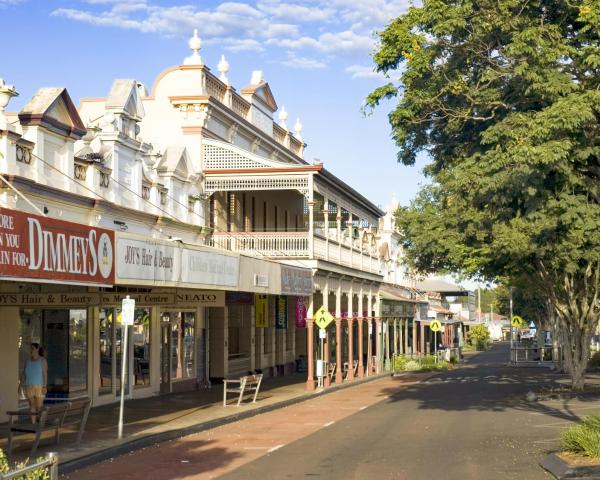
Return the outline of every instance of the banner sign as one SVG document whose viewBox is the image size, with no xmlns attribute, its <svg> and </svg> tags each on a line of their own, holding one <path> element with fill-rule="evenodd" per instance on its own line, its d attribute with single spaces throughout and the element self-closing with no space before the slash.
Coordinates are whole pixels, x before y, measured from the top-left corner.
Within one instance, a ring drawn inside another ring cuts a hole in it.
<svg viewBox="0 0 600 480">
<path fill-rule="evenodd" d="M 304 296 L 310 296 L 313 292 L 313 283 L 312 272 L 310 269 L 293 267 L 285 265 L 281 265 L 281 293 L 285 295 Z"/>
<path fill-rule="evenodd" d="M 254 305 L 254 294 L 246 292 L 242 292 L 226 291 L 225 294 L 225 299 L 226 305 Z"/>
<path fill-rule="evenodd" d="M 286 296 L 278 296 L 276 301 L 276 305 L 275 320 L 277 329 L 287 329 L 288 325 L 288 318 L 287 311 L 288 301 Z"/>
<path fill-rule="evenodd" d="M 299 296 L 295 300 L 295 326 L 298 328 L 306 328 L 307 310 L 305 301 L 305 297 Z"/>
<path fill-rule="evenodd" d="M 4 208 L 0 208 L 0 277 L 11 277 L 17 279 L 31 279 L 88 285 L 111 286 L 114 282 L 114 235 L 113 231 Z"/>
<path fill-rule="evenodd" d="M 256 328 L 269 328 L 268 307 L 268 296 L 263 294 L 255 294 L 255 324 Z"/>
<path fill-rule="evenodd" d="M 177 304 L 188 304 L 193 306 L 208 307 L 225 307 L 225 291 L 213 291 L 191 290 L 189 291 L 177 291 L 176 296 Z"/>
</svg>

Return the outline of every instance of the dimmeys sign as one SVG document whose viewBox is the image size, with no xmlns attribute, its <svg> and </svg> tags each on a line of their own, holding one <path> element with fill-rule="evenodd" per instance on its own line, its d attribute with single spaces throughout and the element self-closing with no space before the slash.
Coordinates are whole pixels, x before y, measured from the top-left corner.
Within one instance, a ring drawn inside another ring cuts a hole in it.
<svg viewBox="0 0 600 480">
<path fill-rule="evenodd" d="M 0 277 L 46 280 L 91 285 L 112 285 L 114 281 L 114 231 L 107 230 L 8 209 L 0 208 Z"/>
</svg>

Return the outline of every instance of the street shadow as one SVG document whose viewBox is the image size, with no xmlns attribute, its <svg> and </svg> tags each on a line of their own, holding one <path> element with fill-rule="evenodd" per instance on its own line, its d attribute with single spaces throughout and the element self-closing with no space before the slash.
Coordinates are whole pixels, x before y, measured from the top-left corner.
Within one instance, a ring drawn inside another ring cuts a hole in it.
<svg viewBox="0 0 600 480">
<path fill-rule="evenodd" d="M 446 372 L 442 372 L 426 378 L 424 374 L 395 378 L 399 386 L 385 389 L 381 392 L 381 397 L 386 397 L 388 402 L 397 402 L 410 401 L 417 402 L 419 409 L 447 411 L 478 411 L 501 412 L 509 409 L 544 415 L 561 420 L 575 421 L 582 420 L 573 408 L 573 402 L 586 403 L 597 402 L 600 411 L 600 391 L 562 400 L 544 401 L 526 401 L 527 392 L 549 391 L 558 389 L 568 377 L 543 368 L 529 367 L 507 367 L 508 350 L 505 345 L 495 345 L 490 352 L 484 352 L 469 359 L 466 364 Z M 419 375 L 422 380 L 409 385 L 402 385 L 419 379 Z"/>
<path fill-rule="evenodd" d="M 65 479 L 88 480 L 102 480 L 110 478 L 121 478 L 131 480 L 141 479 L 146 480 L 156 479 L 171 480 L 194 477 L 202 474 L 206 474 L 225 467 L 242 455 L 221 447 L 215 446 L 214 440 L 193 440 L 191 436 L 183 440 L 165 442 L 143 449 L 78 470 L 61 477 Z"/>
</svg>

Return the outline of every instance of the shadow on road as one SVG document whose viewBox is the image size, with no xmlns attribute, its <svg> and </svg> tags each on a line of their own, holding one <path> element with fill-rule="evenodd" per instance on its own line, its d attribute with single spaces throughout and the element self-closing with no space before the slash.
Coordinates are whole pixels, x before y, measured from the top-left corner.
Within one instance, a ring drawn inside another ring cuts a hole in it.
<svg viewBox="0 0 600 480">
<path fill-rule="evenodd" d="M 576 421 L 581 419 L 571 408 L 572 399 L 551 402 L 528 402 L 525 398 L 527 392 L 560 387 L 558 381 L 567 376 L 555 373 L 545 368 L 527 367 L 509 367 L 507 363 L 509 356 L 509 346 L 505 343 L 493 344 L 491 350 L 471 357 L 465 363 L 450 371 L 440 373 L 431 378 L 407 387 L 401 387 L 402 377 L 398 378 L 399 386 L 386 389 L 381 395 L 388 398 L 389 403 L 410 400 L 418 402 L 418 408 L 428 410 L 455 411 L 485 411 L 498 412 L 512 409 L 529 412 L 534 412 L 563 420 Z M 589 395 L 578 397 L 578 402 L 596 402 L 600 399 L 599 395 Z"/>
</svg>

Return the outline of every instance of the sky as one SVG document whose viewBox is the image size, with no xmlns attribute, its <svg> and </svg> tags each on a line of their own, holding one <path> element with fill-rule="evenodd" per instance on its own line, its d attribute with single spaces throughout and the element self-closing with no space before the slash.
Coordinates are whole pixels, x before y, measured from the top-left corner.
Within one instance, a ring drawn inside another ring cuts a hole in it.
<svg viewBox="0 0 600 480">
<path fill-rule="evenodd" d="M 40 87 L 65 86 L 77 105 L 81 98 L 106 96 L 115 78 L 131 78 L 143 82 L 149 89 L 160 72 L 183 61 L 190 53 L 187 43 L 195 27 L 203 41 L 201 53 L 204 63 L 216 73 L 220 55 L 225 55 L 230 65 L 229 80 L 238 90 L 249 84 L 253 70 L 262 70 L 279 106 L 284 106 L 289 115 L 288 127 L 300 118 L 303 125 L 303 137 L 308 146 L 305 153 L 306 161 L 321 160 L 325 167 L 378 205 L 386 207 L 395 193 L 401 204 L 407 204 L 425 180 L 421 173 L 425 158 L 413 167 L 402 166 L 396 161 L 397 148 L 391 138 L 387 116 L 394 103 L 385 104 L 368 117 L 361 110 L 365 97 L 375 88 L 397 78 L 386 78 L 375 72 L 372 57 L 377 45 L 376 31 L 382 31 L 389 22 L 407 9 L 410 0 L 296 0 L 208 1 L 174 0 L 0 0 L 0 31 L 4 40 L 0 56 L 0 78 L 15 86 L 20 95 L 12 101 L 7 110 L 18 112 Z"/>
</svg>

